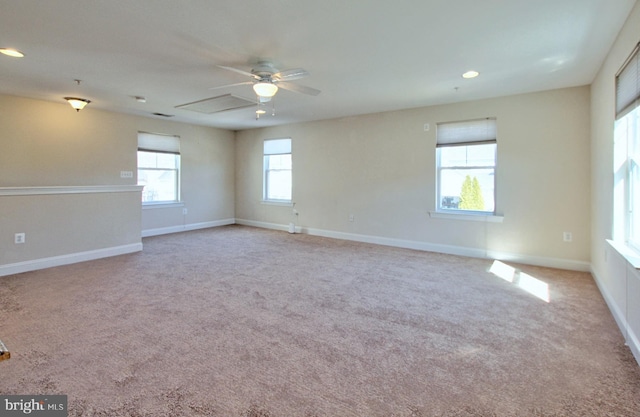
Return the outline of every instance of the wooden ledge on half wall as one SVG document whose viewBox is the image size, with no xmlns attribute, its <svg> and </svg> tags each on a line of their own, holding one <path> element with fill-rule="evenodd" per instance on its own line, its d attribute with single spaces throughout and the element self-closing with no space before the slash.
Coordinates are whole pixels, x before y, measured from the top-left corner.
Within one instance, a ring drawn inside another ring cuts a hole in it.
<svg viewBox="0 0 640 417">
<path fill-rule="evenodd" d="M 6 347 L 0 339 L 0 361 L 2 361 L 10 358 L 10 353 Z"/>
</svg>

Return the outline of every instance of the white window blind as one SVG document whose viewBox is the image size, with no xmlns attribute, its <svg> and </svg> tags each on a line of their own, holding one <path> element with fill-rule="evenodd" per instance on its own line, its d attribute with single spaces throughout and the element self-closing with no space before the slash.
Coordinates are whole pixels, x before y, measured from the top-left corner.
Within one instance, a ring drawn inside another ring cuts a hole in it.
<svg viewBox="0 0 640 417">
<path fill-rule="evenodd" d="M 178 154 L 180 153 L 180 138 L 177 136 L 165 135 L 142 132 L 138 132 L 138 149 L 144 151 L 160 152 Z"/>
<path fill-rule="evenodd" d="M 621 69 L 616 76 L 616 118 L 619 119 L 640 105 L 640 42 L 635 48 Z"/>
<path fill-rule="evenodd" d="M 288 139 L 273 139 L 264 141 L 264 155 L 272 155 L 291 154 L 291 139 L 287 138 Z"/>
<path fill-rule="evenodd" d="M 496 141 L 497 135 L 496 118 L 487 118 L 483 119 L 457 122 L 443 123 L 437 124 L 437 146 L 476 144 L 482 142 L 488 143 Z"/>
</svg>

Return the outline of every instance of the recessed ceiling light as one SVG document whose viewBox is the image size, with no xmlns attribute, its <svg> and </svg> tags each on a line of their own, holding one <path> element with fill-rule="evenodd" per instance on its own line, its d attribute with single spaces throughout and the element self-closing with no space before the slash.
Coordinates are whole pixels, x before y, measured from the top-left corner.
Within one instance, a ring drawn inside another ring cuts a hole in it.
<svg viewBox="0 0 640 417">
<path fill-rule="evenodd" d="M 8 56 L 15 57 L 19 58 L 24 57 L 24 54 L 21 52 L 15 49 L 11 48 L 0 48 L 0 53 L 1 53 Z"/>
<path fill-rule="evenodd" d="M 461 76 L 464 78 L 468 79 L 477 77 L 479 74 L 479 72 L 472 70 L 466 72 Z"/>
</svg>

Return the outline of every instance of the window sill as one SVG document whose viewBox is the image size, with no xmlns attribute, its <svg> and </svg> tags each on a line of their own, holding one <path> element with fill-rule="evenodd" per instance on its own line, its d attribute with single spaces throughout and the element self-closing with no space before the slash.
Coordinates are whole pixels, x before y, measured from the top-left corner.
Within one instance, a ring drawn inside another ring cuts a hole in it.
<svg viewBox="0 0 640 417">
<path fill-rule="evenodd" d="M 631 266 L 636 269 L 640 269 L 640 253 L 628 246 L 623 242 L 619 242 L 611 240 L 607 240 L 610 246 L 618 252 L 622 257 L 626 259 Z"/>
<path fill-rule="evenodd" d="M 289 207 L 293 207 L 294 203 L 290 201 L 276 200 L 263 200 L 262 199 L 261 204 L 279 206 Z"/>
<path fill-rule="evenodd" d="M 453 212 L 433 211 L 429 211 L 429 215 L 431 218 L 435 218 L 452 220 L 475 221 L 479 222 L 502 223 L 505 216 L 492 214 L 487 214 L 457 213 Z"/>
<path fill-rule="evenodd" d="M 151 209 L 171 208 L 178 207 L 183 207 L 184 203 L 182 201 L 178 202 L 169 202 L 147 203 L 143 203 L 142 205 L 142 210 Z"/>
</svg>

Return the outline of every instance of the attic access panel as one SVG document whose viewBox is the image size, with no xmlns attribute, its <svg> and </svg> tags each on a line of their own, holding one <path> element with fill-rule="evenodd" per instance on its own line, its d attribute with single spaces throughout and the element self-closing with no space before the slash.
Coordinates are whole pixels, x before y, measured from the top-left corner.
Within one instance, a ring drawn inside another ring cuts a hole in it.
<svg viewBox="0 0 640 417">
<path fill-rule="evenodd" d="M 248 107 L 257 105 L 255 102 L 230 94 L 228 94 L 201 100 L 177 106 L 175 108 L 193 111 L 206 114 L 209 114 Z"/>
</svg>

